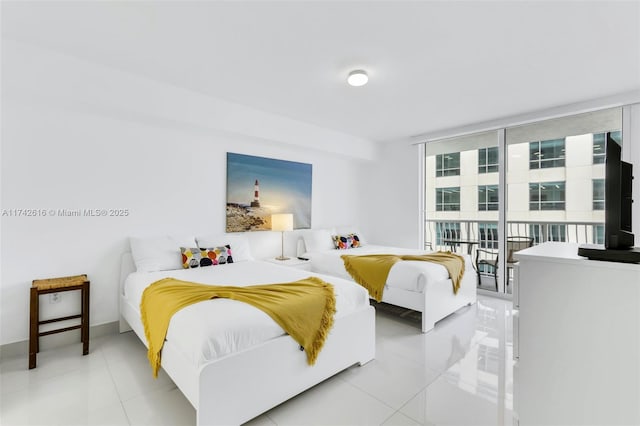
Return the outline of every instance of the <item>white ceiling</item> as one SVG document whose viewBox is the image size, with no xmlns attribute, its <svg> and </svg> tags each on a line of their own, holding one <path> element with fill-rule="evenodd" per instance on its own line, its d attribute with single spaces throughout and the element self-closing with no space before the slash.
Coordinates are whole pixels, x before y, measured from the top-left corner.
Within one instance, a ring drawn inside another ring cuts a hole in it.
<svg viewBox="0 0 640 426">
<path fill-rule="evenodd" d="M 513 1 L 297 1 L 221 1 L 2 2 L 2 36 L 60 51 L 80 58 L 223 99 L 375 141 L 389 141 L 425 133 L 640 89 L 640 1 Z M 370 84 L 356 89 L 345 84 L 346 74 L 354 68 L 365 68 L 370 74 Z"/>
</svg>

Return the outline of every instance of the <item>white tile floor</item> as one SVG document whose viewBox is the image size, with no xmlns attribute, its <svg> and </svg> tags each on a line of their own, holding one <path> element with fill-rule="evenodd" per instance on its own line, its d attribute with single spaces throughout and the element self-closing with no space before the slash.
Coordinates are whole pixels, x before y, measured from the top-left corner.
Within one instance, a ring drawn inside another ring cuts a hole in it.
<svg viewBox="0 0 640 426">
<path fill-rule="evenodd" d="M 437 324 L 432 333 L 420 334 L 417 322 L 377 311 L 377 351 L 375 360 L 362 367 L 353 367 L 322 383 L 251 421 L 252 425 L 512 425 L 512 352 L 511 301 L 479 296 L 478 304 L 461 310 Z M 144 346 L 132 332 L 91 340 L 91 353 L 83 358 L 79 344 L 44 351 L 39 354 L 37 369 L 27 370 L 27 356 L 0 361 L 0 425 L 195 425 L 195 411 L 163 371 L 155 381 L 151 377 Z"/>
</svg>

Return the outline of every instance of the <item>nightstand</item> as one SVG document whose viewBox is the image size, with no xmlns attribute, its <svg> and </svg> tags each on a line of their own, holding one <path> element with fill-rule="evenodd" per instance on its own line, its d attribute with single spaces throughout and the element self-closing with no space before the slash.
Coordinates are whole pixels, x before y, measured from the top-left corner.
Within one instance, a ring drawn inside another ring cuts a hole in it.
<svg viewBox="0 0 640 426">
<path fill-rule="evenodd" d="M 311 271 L 311 262 L 309 261 L 299 259 L 295 257 L 292 257 L 287 260 L 279 260 L 272 258 L 265 259 L 265 261 L 275 264 L 283 266 L 291 267 L 307 271 Z"/>
</svg>

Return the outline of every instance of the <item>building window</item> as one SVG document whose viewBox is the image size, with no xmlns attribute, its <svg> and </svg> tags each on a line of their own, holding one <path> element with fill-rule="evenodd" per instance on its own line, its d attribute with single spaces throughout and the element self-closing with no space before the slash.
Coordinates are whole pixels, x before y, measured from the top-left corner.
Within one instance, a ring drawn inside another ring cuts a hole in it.
<svg viewBox="0 0 640 426">
<path fill-rule="evenodd" d="M 460 229 L 461 229 L 459 222 L 436 222 L 436 245 L 451 245 L 451 243 L 445 243 L 444 240 L 459 240 L 461 233 Z"/>
<path fill-rule="evenodd" d="M 450 187 L 448 188 L 436 188 L 436 211 L 460 211 L 460 187 Z"/>
<path fill-rule="evenodd" d="M 557 182 L 529 183 L 529 210 L 565 210 L 565 181 L 560 181 Z"/>
<path fill-rule="evenodd" d="M 596 134 L 593 134 L 593 164 L 603 164 L 605 161 L 605 143 L 606 137 L 605 133 L 600 133 Z"/>
<path fill-rule="evenodd" d="M 604 244 L 604 239 L 605 241 L 604 234 L 604 227 L 603 223 L 598 225 L 594 225 L 593 228 L 593 240 L 594 244 Z"/>
<path fill-rule="evenodd" d="M 593 192 L 592 190 L 593 196 L 593 210 L 604 210 L 605 206 L 605 183 L 604 179 L 593 179 Z"/>
<path fill-rule="evenodd" d="M 498 227 L 496 223 L 486 223 L 478 222 L 479 238 L 479 247 L 487 249 L 498 249 Z"/>
<path fill-rule="evenodd" d="M 557 139 L 533 142 L 530 142 L 530 169 L 534 169 L 558 167 L 565 167 L 565 138 Z"/>
<path fill-rule="evenodd" d="M 566 242 L 566 224 L 552 224 L 547 226 L 549 233 L 549 241 L 555 241 Z"/>
<path fill-rule="evenodd" d="M 478 211 L 497 211 L 499 204 L 499 194 L 497 185 L 482 185 L 478 187 Z"/>
<path fill-rule="evenodd" d="M 498 172 L 498 147 L 492 147 L 488 148 L 482 148 L 478 150 L 478 173 L 481 174 L 485 173 Z"/>
<path fill-rule="evenodd" d="M 601 164 L 605 163 L 605 149 L 606 133 L 598 133 L 593 135 L 593 164 Z M 615 131 L 611 132 L 612 138 L 618 141 L 622 140 L 621 139 L 621 131 Z"/>
<path fill-rule="evenodd" d="M 436 177 L 453 176 L 460 175 L 460 152 L 453 153 L 443 154 L 436 155 Z"/>
<path fill-rule="evenodd" d="M 541 225 L 535 224 L 530 224 L 529 227 L 529 234 L 534 240 L 534 246 L 543 242 L 542 236 L 541 229 L 540 230 Z"/>
<path fill-rule="evenodd" d="M 555 241 L 566 242 L 566 224 L 529 224 L 529 235 L 534 238 L 534 244 L 539 244 L 548 241 Z"/>
</svg>

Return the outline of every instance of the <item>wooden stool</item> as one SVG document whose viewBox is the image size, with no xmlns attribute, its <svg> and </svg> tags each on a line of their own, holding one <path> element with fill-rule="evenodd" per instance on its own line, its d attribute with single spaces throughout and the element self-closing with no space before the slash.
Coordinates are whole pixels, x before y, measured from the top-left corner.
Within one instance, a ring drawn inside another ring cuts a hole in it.
<svg viewBox="0 0 640 426">
<path fill-rule="evenodd" d="M 33 280 L 30 295 L 30 328 L 29 351 L 29 369 L 36 368 L 36 355 L 39 350 L 39 337 L 47 335 L 69 331 L 77 329 L 81 329 L 81 340 L 83 344 L 83 355 L 87 355 L 89 351 L 89 299 L 90 283 L 87 278 L 86 274 L 81 275 L 47 279 Z M 73 290 L 81 290 L 81 314 L 63 317 L 40 321 L 39 317 L 39 296 L 43 294 L 63 292 Z M 44 332 L 39 331 L 39 325 L 68 320 L 80 318 L 82 322 L 78 325 L 56 329 Z"/>
</svg>

